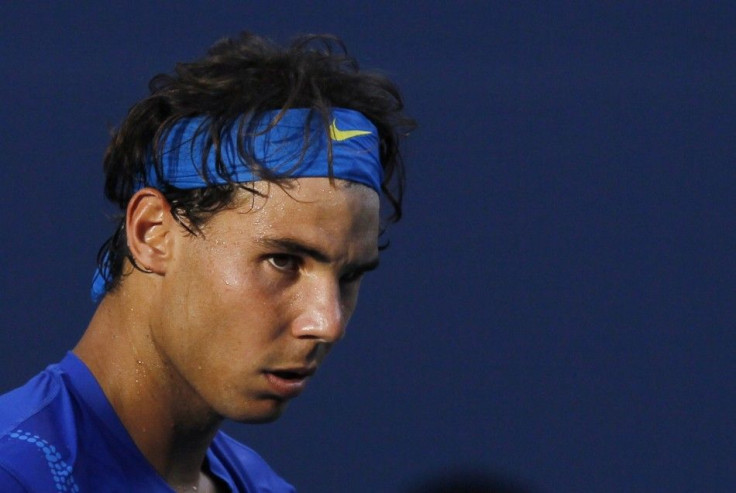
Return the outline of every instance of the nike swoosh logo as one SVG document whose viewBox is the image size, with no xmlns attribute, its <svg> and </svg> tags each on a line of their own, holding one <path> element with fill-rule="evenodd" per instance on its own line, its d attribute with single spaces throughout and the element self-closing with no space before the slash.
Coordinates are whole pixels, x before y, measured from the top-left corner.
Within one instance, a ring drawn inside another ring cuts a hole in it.
<svg viewBox="0 0 736 493">
<path fill-rule="evenodd" d="M 336 123 L 336 119 L 334 119 L 330 125 L 329 130 L 330 138 L 334 141 L 343 141 L 359 136 L 373 133 L 371 131 L 357 130 L 341 130 L 337 128 Z"/>
</svg>

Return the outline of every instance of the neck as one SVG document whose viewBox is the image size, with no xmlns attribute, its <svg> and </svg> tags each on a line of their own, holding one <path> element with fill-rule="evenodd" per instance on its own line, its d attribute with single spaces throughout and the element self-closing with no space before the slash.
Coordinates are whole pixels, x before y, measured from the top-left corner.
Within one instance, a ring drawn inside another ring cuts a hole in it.
<svg viewBox="0 0 736 493">
<path fill-rule="evenodd" d="M 126 289 L 106 296 L 100 304 L 90 324 L 74 352 L 91 370 L 120 419 L 140 451 L 162 477 L 176 490 L 203 491 L 198 487 L 206 477 L 203 468 L 207 450 L 222 421 L 180 376 L 166 358 L 157 348 L 151 333 L 153 300 L 144 296 L 135 296 L 135 289 Z M 125 281 L 134 281 L 133 275 Z"/>
</svg>

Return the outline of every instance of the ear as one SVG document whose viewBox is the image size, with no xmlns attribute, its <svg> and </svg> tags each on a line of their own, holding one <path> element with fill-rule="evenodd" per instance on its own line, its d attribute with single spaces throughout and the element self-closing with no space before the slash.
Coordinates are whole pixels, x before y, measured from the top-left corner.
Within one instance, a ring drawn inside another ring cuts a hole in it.
<svg viewBox="0 0 736 493">
<path fill-rule="evenodd" d="M 129 201 L 126 214 L 126 234 L 128 247 L 138 266 L 144 270 L 159 274 L 164 274 L 166 270 L 166 264 L 171 255 L 172 247 L 171 242 L 175 235 L 171 234 L 174 221 L 170 213 L 170 205 L 161 192 L 151 188 L 144 188 L 134 194 Z"/>
</svg>

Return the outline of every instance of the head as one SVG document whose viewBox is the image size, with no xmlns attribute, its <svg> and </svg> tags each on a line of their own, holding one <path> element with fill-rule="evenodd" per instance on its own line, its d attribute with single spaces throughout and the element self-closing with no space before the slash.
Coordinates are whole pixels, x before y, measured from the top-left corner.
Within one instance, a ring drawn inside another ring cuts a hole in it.
<svg viewBox="0 0 736 493">
<path fill-rule="evenodd" d="M 205 57 L 194 62 L 177 64 L 174 74 L 161 74 L 151 79 L 149 96 L 132 107 L 122 125 L 114 132 L 104 159 L 106 197 L 120 208 L 121 213 L 114 234 L 105 242 L 98 256 L 99 271 L 104 273 L 104 293 L 117 289 L 126 273 L 138 265 L 129 251 L 125 226 L 125 212 L 132 195 L 144 186 L 155 186 L 171 204 L 171 215 L 193 234 L 199 234 L 202 226 L 216 213 L 231 206 L 242 191 L 259 193 L 249 183 L 241 181 L 223 159 L 223 143 L 233 131 L 243 137 L 236 149 L 240 160 L 257 179 L 288 188 L 291 176 L 290 169 L 273 170 L 253 154 L 254 142 L 273 121 L 269 116 L 280 115 L 297 108 L 309 110 L 309 118 L 304 120 L 305 135 L 319 131 L 328 134 L 333 108 L 355 110 L 369 120 L 377 129 L 379 158 L 383 176 L 379 186 L 385 203 L 390 210 L 384 215 L 384 224 L 400 220 L 404 182 L 404 172 L 398 141 L 414 127 L 414 122 L 403 113 L 403 102 L 397 88 L 389 79 L 377 72 L 362 71 L 337 37 L 309 35 L 298 38 L 287 47 L 282 47 L 264 38 L 244 32 L 237 38 L 222 40 L 212 46 Z M 197 151 L 214 156 L 215 166 L 202 171 L 202 187 L 183 188 L 167 179 L 165 171 L 165 145 L 173 130 L 184 120 L 198 117 L 196 133 L 202 145 Z M 309 139 L 305 137 L 304 150 L 309 147 Z M 303 157 L 296 153 L 295 162 Z"/>
<path fill-rule="evenodd" d="M 202 60 L 177 66 L 174 75 L 159 75 L 151 81 L 151 95 L 134 106 L 112 139 L 105 157 L 106 196 L 121 208 L 119 227 L 100 252 L 99 263 L 104 276 L 104 293 L 150 306 L 143 330 L 172 388 L 183 389 L 216 415 L 250 422 L 274 419 L 300 390 L 344 330 L 355 307 L 362 274 L 378 264 L 378 237 L 386 223 L 400 219 L 404 173 L 398 146 L 400 137 L 411 129 L 414 122 L 403 114 L 403 103 L 395 86 L 381 74 L 361 71 L 337 39 L 329 37 L 304 36 L 285 49 L 249 33 L 217 43 Z M 390 210 L 382 222 L 379 212 L 382 197 Z"/>
</svg>

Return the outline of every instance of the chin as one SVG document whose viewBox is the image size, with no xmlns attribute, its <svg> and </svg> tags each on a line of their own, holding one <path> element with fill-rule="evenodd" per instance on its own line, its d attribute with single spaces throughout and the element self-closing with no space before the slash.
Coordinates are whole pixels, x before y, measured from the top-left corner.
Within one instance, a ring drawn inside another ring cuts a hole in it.
<svg viewBox="0 0 736 493">
<path fill-rule="evenodd" d="M 269 409 L 257 410 L 250 409 L 233 415 L 225 416 L 229 419 L 236 422 L 246 424 L 263 424 L 270 423 L 277 420 L 284 412 L 287 406 L 287 402 L 276 402 Z"/>
</svg>

